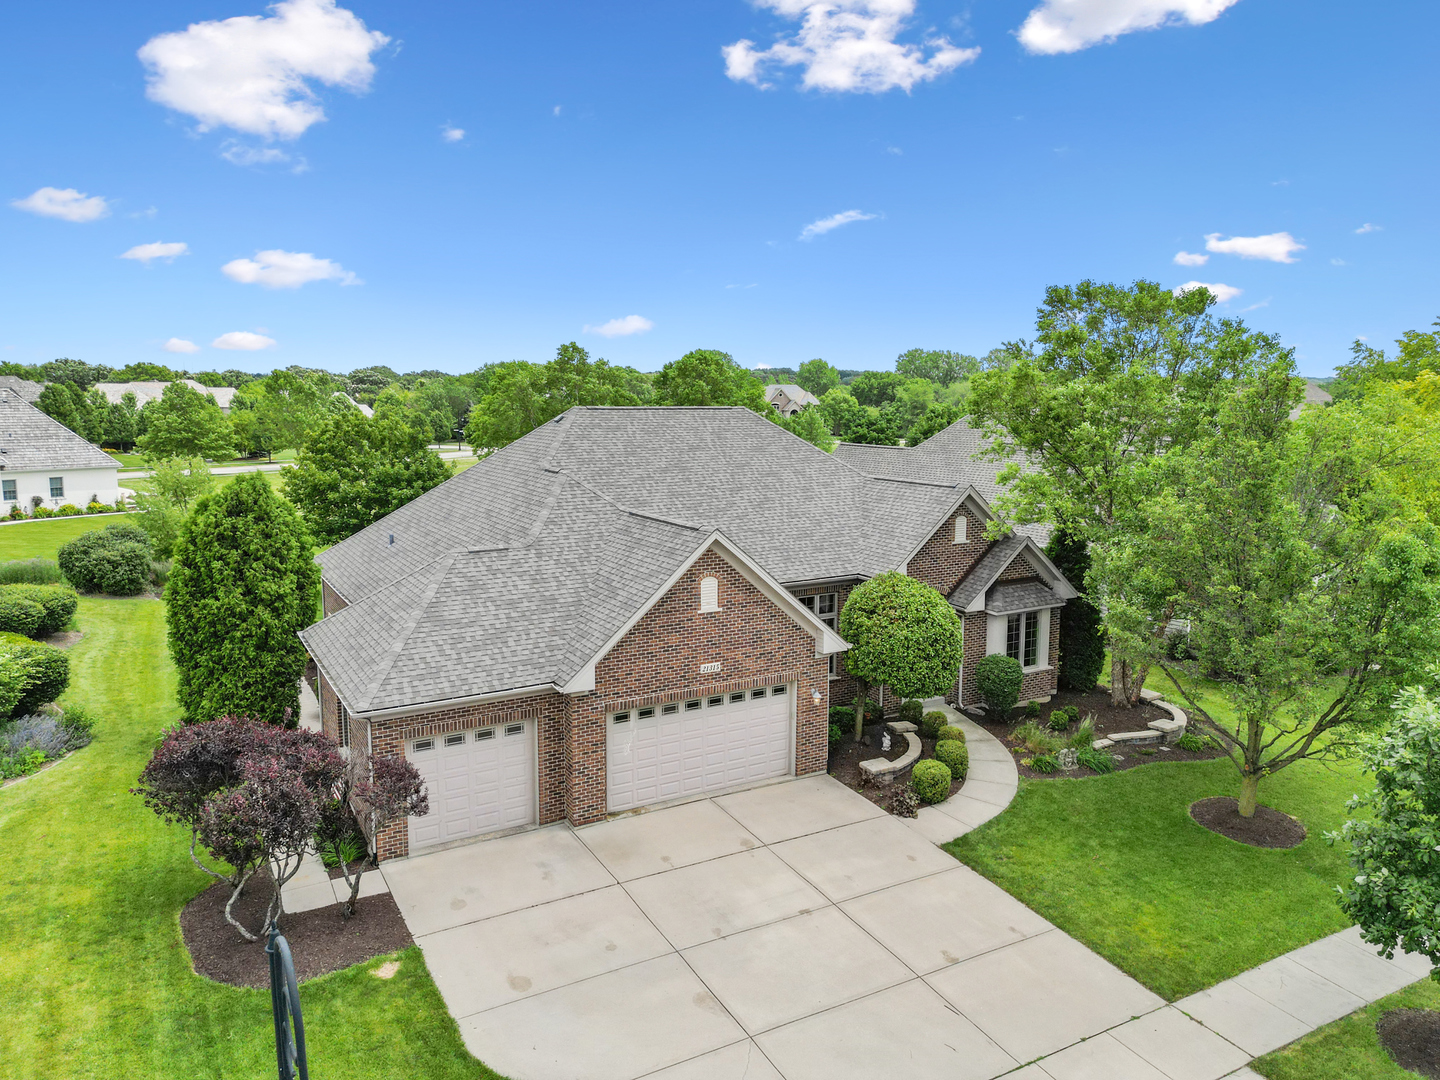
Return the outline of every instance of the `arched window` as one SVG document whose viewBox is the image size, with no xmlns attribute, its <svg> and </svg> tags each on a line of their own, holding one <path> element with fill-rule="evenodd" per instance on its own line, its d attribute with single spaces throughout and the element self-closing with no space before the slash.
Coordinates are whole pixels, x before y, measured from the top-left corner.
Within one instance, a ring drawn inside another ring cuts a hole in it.
<svg viewBox="0 0 1440 1080">
<path fill-rule="evenodd" d="M 720 610 L 718 595 L 718 580 L 712 576 L 705 576 L 700 581 L 700 612 L 711 612 Z"/>
</svg>

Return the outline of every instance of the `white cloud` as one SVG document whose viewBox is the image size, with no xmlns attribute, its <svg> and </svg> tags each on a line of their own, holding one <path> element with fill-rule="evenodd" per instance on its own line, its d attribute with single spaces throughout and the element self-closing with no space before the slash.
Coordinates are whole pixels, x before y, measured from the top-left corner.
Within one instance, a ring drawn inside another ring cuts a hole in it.
<svg viewBox="0 0 1440 1080">
<path fill-rule="evenodd" d="M 179 256 L 189 254 L 188 244 L 182 242 L 157 242 L 135 246 L 122 253 L 119 258 L 139 261 L 147 265 L 153 260 L 162 259 L 168 262 Z"/>
<path fill-rule="evenodd" d="M 897 88 L 909 91 L 916 83 L 927 81 L 977 59 L 980 48 L 958 48 L 942 35 L 926 37 L 924 47 L 895 41 L 915 9 L 915 0 L 756 0 L 756 4 L 790 20 L 802 19 L 802 25 L 792 38 L 783 38 L 767 49 L 757 50 L 753 41 L 743 39 L 722 48 L 728 78 L 768 88 L 763 78 L 768 67 L 803 66 L 803 86 L 808 89 L 878 93 Z"/>
<path fill-rule="evenodd" d="M 1383 231 L 1383 227 L 1368 222 L 1353 231 L 1357 234 L 1365 234 L 1378 231 Z"/>
<path fill-rule="evenodd" d="M 369 55 L 389 42 L 385 34 L 367 30 L 362 20 L 331 0 L 284 0 L 271 6 L 269 16 L 240 16 L 220 21 L 195 22 L 183 31 L 159 34 L 137 52 L 147 71 L 147 97 L 156 102 L 198 119 L 201 132 L 223 126 L 267 138 L 294 139 L 326 116 L 307 79 L 360 94 L 368 89 L 375 70 Z"/>
<path fill-rule="evenodd" d="M 459 142 L 463 140 L 465 136 L 465 130 L 461 128 L 455 127 L 447 124 L 441 127 L 441 136 L 443 141 L 451 143 Z"/>
<path fill-rule="evenodd" d="M 553 108 L 552 115 L 556 117 L 560 116 L 562 112 L 562 105 L 555 105 Z"/>
<path fill-rule="evenodd" d="M 232 331 L 219 336 L 211 343 L 213 347 L 225 350 L 240 351 L 257 351 L 276 346 L 276 341 L 269 337 L 256 333 L 244 331 Z"/>
<path fill-rule="evenodd" d="M 1305 250 L 1305 245 L 1298 242 L 1287 231 L 1253 237 L 1241 237 L 1237 236 L 1222 240 L 1219 233 L 1206 234 L 1206 250 L 1211 252 L 1236 255 L 1242 258 L 1291 263 L 1298 261 L 1292 256 L 1294 252 Z"/>
<path fill-rule="evenodd" d="M 1265 300 L 1252 304 L 1240 309 L 1241 314 L 1264 308 L 1269 306 L 1273 298 L 1266 298 Z"/>
<path fill-rule="evenodd" d="M 239 283 L 258 284 L 267 288 L 297 288 L 312 281 L 337 280 L 343 285 L 361 284 L 356 275 L 343 269 L 338 263 L 306 253 L 289 252 L 278 249 L 258 251 L 254 259 L 240 258 L 224 264 L 221 269 L 226 276 Z"/>
<path fill-rule="evenodd" d="M 653 328 L 653 322 L 642 316 L 633 314 L 620 318 L 612 319 L 598 326 L 585 325 L 583 329 L 585 333 L 592 333 L 609 338 L 627 336 L 646 332 Z"/>
<path fill-rule="evenodd" d="M 1173 262 L 1178 265 L 1185 266 L 1201 266 L 1208 262 L 1209 256 L 1202 253 L 1193 253 L 1185 251 L 1180 251 L 1173 258 Z"/>
<path fill-rule="evenodd" d="M 244 166 L 284 163 L 291 160 L 290 155 L 276 148 L 270 147 L 255 147 L 243 144 L 235 140 L 226 140 L 220 153 L 223 158 L 233 164 Z"/>
<path fill-rule="evenodd" d="M 757 363 L 753 370 L 770 370 L 774 366 L 764 363 Z"/>
<path fill-rule="evenodd" d="M 858 210 L 849 210 L 812 222 L 804 227 L 799 236 L 800 240 L 807 241 L 847 224 L 859 221 L 872 220 L 878 215 L 864 213 Z"/>
<path fill-rule="evenodd" d="M 1239 0 L 1043 0 L 1028 16 L 1017 33 L 1020 42 L 1031 53 L 1051 55 L 1078 51 L 1100 43 L 1109 43 L 1125 33 L 1182 24 L 1199 25 L 1212 21 Z"/>
<path fill-rule="evenodd" d="M 72 188 L 62 189 L 47 186 L 39 189 L 24 199 L 12 200 L 11 205 L 15 208 L 46 217 L 50 217 L 77 223 L 93 221 L 106 216 L 110 213 L 110 206 L 106 199 L 100 196 L 91 197 Z"/>
<path fill-rule="evenodd" d="M 1173 291 L 1175 295 L 1182 295 L 1194 289 L 1202 288 L 1209 290 L 1219 302 L 1224 303 L 1237 297 L 1244 291 L 1240 288 L 1221 283 L 1208 283 L 1197 281 L 1191 281 L 1176 287 Z"/>
<path fill-rule="evenodd" d="M 1337 257 L 1333 257 L 1330 261 L 1331 265 L 1338 266 L 1343 266 L 1348 265 L 1344 259 Z"/>
<path fill-rule="evenodd" d="M 189 340 L 172 337 L 166 341 L 162 347 L 165 351 L 173 353 L 192 354 L 200 351 L 200 346 Z"/>
</svg>

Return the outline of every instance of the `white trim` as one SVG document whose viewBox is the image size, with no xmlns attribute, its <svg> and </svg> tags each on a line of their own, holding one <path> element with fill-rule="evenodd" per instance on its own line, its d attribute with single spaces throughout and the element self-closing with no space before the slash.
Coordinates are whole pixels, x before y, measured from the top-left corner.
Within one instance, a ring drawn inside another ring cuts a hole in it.
<svg viewBox="0 0 1440 1080">
<path fill-rule="evenodd" d="M 552 683 L 536 685 L 457 698 L 445 699 L 362 713 L 350 709 L 352 717 L 361 716 L 368 720 L 383 720 L 477 704 L 534 696 L 559 691 L 559 687 Z"/>
<path fill-rule="evenodd" d="M 966 613 L 977 613 L 985 611 L 986 598 L 989 588 L 995 584 L 999 577 L 1023 555 L 1033 555 L 1038 563 L 1041 577 L 1051 577 L 1047 583 L 1055 593 L 1056 604 L 1050 606 L 1060 606 L 1064 601 L 1078 597 L 1077 591 L 1030 537 L 1025 536 L 1021 545 L 1007 562 L 996 570 L 993 576 L 981 586 L 966 608 Z"/>
<path fill-rule="evenodd" d="M 817 657 L 848 650 L 850 645 L 811 614 L 794 596 L 734 545 L 718 530 L 713 530 L 693 552 L 575 673 L 559 690 L 567 694 L 583 693 L 595 690 L 595 667 L 675 585 L 705 553 L 713 549 L 774 603 L 810 632 L 817 642 Z"/>
<path fill-rule="evenodd" d="M 968 544 L 968 517 L 962 513 L 958 512 L 954 516 L 955 525 L 954 544 Z"/>
</svg>

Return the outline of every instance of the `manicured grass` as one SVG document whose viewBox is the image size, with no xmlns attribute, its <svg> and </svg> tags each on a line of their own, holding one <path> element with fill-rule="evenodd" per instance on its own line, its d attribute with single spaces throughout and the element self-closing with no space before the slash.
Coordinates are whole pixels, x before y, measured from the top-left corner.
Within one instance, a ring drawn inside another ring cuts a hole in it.
<svg viewBox="0 0 1440 1080">
<path fill-rule="evenodd" d="M 1168 1000 L 1179 998 L 1347 926 L 1332 891 L 1349 870 L 1344 848 L 1327 846 L 1322 834 L 1341 827 L 1346 799 L 1368 785 L 1358 768 L 1299 763 L 1262 782 L 1260 802 L 1296 817 L 1307 827 L 1308 837 L 1298 848 L 1282 851 L 1249 847 L 1210 832 L 1190 819 L 1187 806 L 1201 797 L 1238 794 L 1238 774 L 1231 762 L 1156 763 L 1104 776 L 1022 782 L 1015 801 L 1000 817 L 946 846 L 947 850 Z"/>
<path fill-rule="evenodd" d="M 98 718 L 95 743 L 36 776 L 0 790 L 0 832 L 7 856 L 0 886 L 0 990 L 6 1016 L 0 1028 L 0 1072 L 8 1078 L 248 1078 L 274 1076 L 275 1060 L 268 991 L 239 990 L 194 975 L 177 925 L 181 906 L 210 882 L 189 861 L 183 831 L 163 824 L 128 792 L 163 725 L 175 719 L 173 672 L 165 652 L 163 605 L 155 600 L 84 599 L 77 617 L 85 636 L 72 650 L 73 678 L 68 699 L 85 704 Z M 367 973 L 378 961 L 302 985 L 311 1074 L 315 1077 L 493 1079 L 496 1075 L 468 1055 L 417 948 L 400 953 L 400 972 L 386 982 Z"/>
<path fill-rule="evenodd" d="M 1322 1078 L 1343 1078 L 1347 1080 L 1414 1080 L 1417 1074 L 1398 1067 L 1379 1043 L 1376 1024 L 1385 1013 L 1395 1008 L 1420 1008 L 1440 1010 L 1440 984 L 1427 980 L 1415 984 L 1321 1028 L 1287 1047 L 1256 1060 L 1250 1066 L 1254 1071 L 1273 1080 L 1318 1080 Z"/>
<path fill-rule="evenodd" d="M 90 515 L 62 518 L 51 518 L 0 525 L 0 561 L 41 557 L 54 560 L 60 547 L 70 540 L 86 532 L 103 527 L 108 524 L 128 520 L 124 515 Z"/>
</svg>

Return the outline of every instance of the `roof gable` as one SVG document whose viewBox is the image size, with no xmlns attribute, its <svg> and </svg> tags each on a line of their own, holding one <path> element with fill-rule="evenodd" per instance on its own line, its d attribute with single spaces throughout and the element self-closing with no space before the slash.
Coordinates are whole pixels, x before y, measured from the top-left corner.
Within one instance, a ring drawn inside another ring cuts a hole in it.
<svg viewBox="0 0 1440 1080">
<path fill-rule="evenodd" d="M 11 472 L 87 469 L 119 469 L 119 462 L 11 391 L 0 389 L 0 469 Z"/>
</svg>

